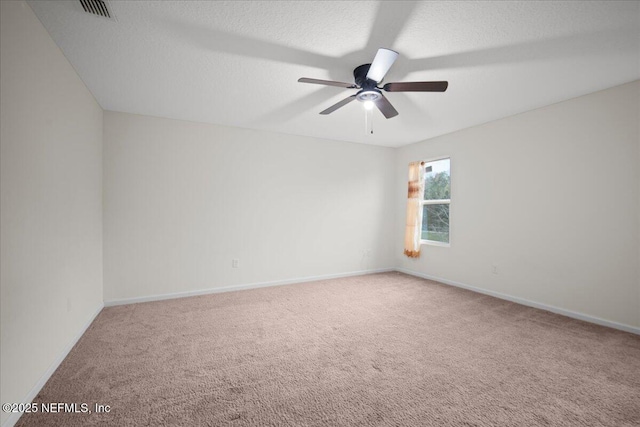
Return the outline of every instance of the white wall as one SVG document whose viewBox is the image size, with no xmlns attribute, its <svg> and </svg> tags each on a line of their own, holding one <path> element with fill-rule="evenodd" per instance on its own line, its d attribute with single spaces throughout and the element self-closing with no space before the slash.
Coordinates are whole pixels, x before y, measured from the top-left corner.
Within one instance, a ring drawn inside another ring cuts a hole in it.
<svg viewBox="0 0 640 427">
<path fill-rule="evenodd" d="M 0 224 L 1 231 L 0 266 L 1 318 L 1 402 L 21 402 L 68 346 L 102 305 L 102 110 L 26 3 L 2 1 L 0 5 Z M 2 423 L 8 419 L 8 414 L 2 412 Z"/>
<path fill-rule="evenodd" d="M 640 145 L 638 129 L 640 82 L 631 83 L 401 148 L 397 153 L 395 251 L 399 267 L 432 276 L 632 326 L 640 326 L 640 279 L 638 270 L 639 250 Z M 421 258 L 414 261 L 402 255 L 405 209 L 407 164 L 411 161 L 451 155 L 452 167 L 451 248 L 423 245 Z M 498 275 L 491 274 L 494 263 L 498 268 Z"/>
<path fill-rule="evenodd" d="M 393 149 L 121 113 L 105 112 L 104 137 L 104 259 L 105 301 L 247 284 L 393 267 L 394 261 L 392 239 L 395 164 Z M 240 259 L 240 268 L 232 268 L 233 258 Z"/>
</svg>

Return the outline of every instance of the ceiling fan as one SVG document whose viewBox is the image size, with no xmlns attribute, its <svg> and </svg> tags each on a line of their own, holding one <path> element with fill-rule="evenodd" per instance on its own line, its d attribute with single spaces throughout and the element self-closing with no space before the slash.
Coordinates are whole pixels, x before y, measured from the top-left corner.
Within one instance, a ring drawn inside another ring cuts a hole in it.
<svg viewBox="0 0 640 427">
<path fill-rule="evenodd" d="M 324 110 L 319 113 L 326 116 L 356 99 L 364 103 L 364 107 L 369 111 L 375 105 L 387 119 L 394 117 L 399 114 L 382 92 L 383 90 L 387 92 L 445 92 L 448 86 L 448 81 L 418 82 L 404 82 L 388 83 L 381 87 L 379 85 L 397 58 L 399 54 L 391 49 L 379 48 L 372 64 L 364 64 L 357 67 L 353 70 L 355 84 L 335 81 L 331 81 L 308 78 L 300 78 L 298 82 L 341 87 L 349 89 L 360 89 L 356 94 L 352 95 Z"/>
</svg>

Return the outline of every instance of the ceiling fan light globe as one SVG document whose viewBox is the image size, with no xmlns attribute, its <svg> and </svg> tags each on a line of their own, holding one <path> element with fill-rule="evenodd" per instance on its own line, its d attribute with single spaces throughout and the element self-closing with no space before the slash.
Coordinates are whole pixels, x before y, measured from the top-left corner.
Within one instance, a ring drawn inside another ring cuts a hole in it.
<svg viewBox="0 0 640 427">
<path fill-rule="evenodd" d="M 372 110 L 374 106 L 374 105 L 373 101 L 369 100 L 367 100 L 363 103 L 365 110 Z"/>
<path fill-rule="evenodd" d="M 374 102 L 382 96 L 378 90 L 363 90 L 359 92 L 358 91 L 357 98 L 358 100 L 362 102 L 372 101 Z"/>
</svg>

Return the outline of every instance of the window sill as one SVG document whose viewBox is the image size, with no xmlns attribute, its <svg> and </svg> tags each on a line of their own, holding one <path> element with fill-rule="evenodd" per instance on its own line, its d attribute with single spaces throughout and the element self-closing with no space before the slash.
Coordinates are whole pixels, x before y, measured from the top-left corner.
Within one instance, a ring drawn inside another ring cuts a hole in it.
<svg viewBox="0 0 640 427">
<path fill-rule="evenodd" d="M 426 245 L 444 247 L 450 247 L 450 243 L 447 243 L 435 241 L 425 240 L 421 240 L 420 243 L 422 245 Z"/>
</svg>

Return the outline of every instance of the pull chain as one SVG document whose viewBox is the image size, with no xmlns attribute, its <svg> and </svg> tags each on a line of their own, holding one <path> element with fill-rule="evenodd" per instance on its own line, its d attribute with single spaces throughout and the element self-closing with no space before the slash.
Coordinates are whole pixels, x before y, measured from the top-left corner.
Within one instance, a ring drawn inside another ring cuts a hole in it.
<svg viewBox="0 0 640 427">
<path fill-rule="evenodd" d="M 365 132 L 369 134 L 373 135 L 373 109 L 365 109 Z"/>
</svg>

